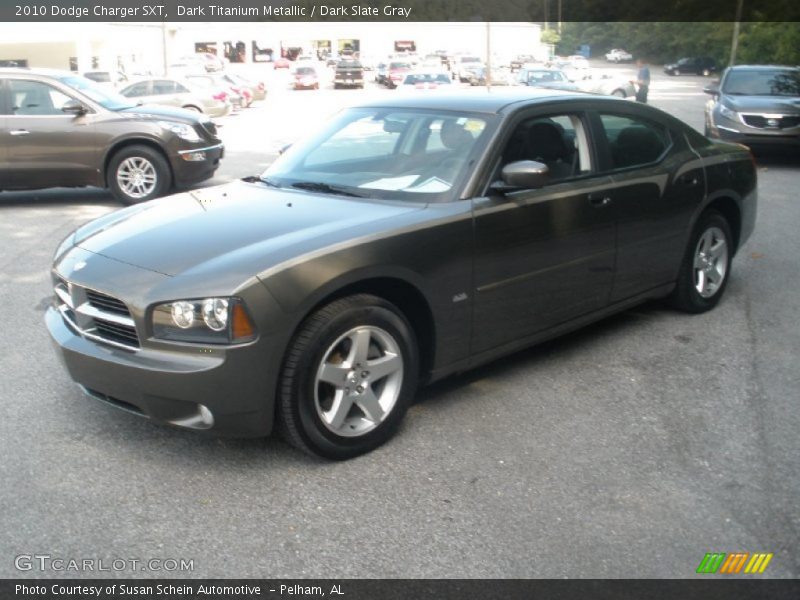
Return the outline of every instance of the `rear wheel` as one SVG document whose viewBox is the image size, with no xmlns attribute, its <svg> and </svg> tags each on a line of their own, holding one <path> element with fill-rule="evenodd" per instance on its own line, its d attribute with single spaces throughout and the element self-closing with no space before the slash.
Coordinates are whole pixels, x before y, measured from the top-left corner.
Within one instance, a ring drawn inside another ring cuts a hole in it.
<svg viewBox="0 0 800 600">
<path fill-rule="evenodd" d="M 342 460 L 368 452 L 387 441 L 395 432 L 414 396 L 417 383 L 418 364 L 416 340 L 410 325 L 404 316 L 394 305 L 376 296 L 359 294 L 334 301 L 314 313 L 303 323 L 288 349 L 281 375 L 279 393 L 279 425 L 285 438 L 293 445 L 306 452 L 331 459 Z"/>
<path fill-rule="evenodd" d="M 728 281 L 734 249 L 733 247 L 731 230 L 728 222 L 722 214 L 716 211 L 711 210 L 702 214 L 691 236 L 671 299 L 673 305 L 682 310 L 692 313 L 700 313 L 711 309 L 720 301 Z"/>
<path fill-rule="evenodd" d="M 109 163 L 106 177 L 109 189 L 122 202 L 126 204 L 132 204 L 149 200 L 165 194 L 171 188 L 171 173 L 169 165 L 165 157 L 157 150 L 148 146 L 134 145 L 123 148 L 114 155 Z"/>
<path fill-rule="evenodd" d="M 611 95 L 616 97 L 625 98 L 626 96 L 625 92 L 621 89 L 617 89 L 616 91 L 615 89 Z"/>
</svg>

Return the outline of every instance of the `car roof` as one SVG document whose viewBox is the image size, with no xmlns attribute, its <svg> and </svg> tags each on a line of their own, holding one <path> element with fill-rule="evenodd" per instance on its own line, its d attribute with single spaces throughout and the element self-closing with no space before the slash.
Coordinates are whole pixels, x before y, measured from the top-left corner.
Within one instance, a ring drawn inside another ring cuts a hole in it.
<svg viewBox="0 0 800 600">
<path fill-rule="evenodd" d="M 607 101 L 612 103 L 622 101 L 616 98 L 607 98 L 584 93 L 541 88 L 519 87 L 512 87 L 504 90 L 493 89 L 490 93 L 483 89 L 472 91 L 461 90 L 456 92 L 446 92 L 435 96 L 397 97 L 387 98 L 357 105 L 359 107 L 375 107 L 444 110 L 457 110 L 476 113 L 499 114 L 512 105 L 574 99 L 579 100 L 591 99 L 600 102 Z"/>
<path fill-rule="evenodd" d="M 81 77 L 80 73 L 61 69 L 41 68 L 15 67 L 5 67 L 0 69 L 0 75 L 28 75 L 61 78 L 69 76 L 76 76 Z"/>
</svg>

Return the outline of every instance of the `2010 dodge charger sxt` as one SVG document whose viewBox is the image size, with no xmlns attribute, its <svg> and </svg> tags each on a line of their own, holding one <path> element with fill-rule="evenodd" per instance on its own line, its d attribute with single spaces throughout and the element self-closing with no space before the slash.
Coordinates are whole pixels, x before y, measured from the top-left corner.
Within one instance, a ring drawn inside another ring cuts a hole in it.
<svg viewBox="0 0 800 600">
<path fill-rule="evenodd" d="M 46 322 L 71 376 L 91 396 L 160 422 L 227 435 L 266 435 L 277 425 L 291 443 L 306 451 L 341 460 L 367 451 L 388 439 L 397 428 L 418 386 L 578 327 L 651 298 L 668 296 L 682 310 L 700 313 L 718 304 L 729 278 L 732 257 L 752 233 L 756 215 L 756 172 L 749 152 L 741 146 L 710 141 L 671 116 L 650 107 L 615 99 L 527 89 L 479 94 L 395 98 L 340 112 L 322 131 L 290 148 L 262 176 L 134 206 L 105 216 L 78 229 L 57 249 L 52 274 L 56 294 Z"/>
</svg>

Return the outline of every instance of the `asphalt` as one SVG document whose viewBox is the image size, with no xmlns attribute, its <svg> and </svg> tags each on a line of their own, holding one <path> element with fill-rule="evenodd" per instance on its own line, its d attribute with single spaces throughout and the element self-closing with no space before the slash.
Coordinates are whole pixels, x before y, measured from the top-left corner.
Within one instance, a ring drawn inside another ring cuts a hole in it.
<svg viewBox="0 0 800 600">
<path fill-rule="evenodd" d="M 159 426 L 84 398 L 59 364 L 43 325 L 43 312 L 52 294 L 47 271 L 57 242 L 76 226 L 118 206 L 99 189 L 0 194 L 0 400 L 4 414 L 0 420 L 0 577 L 182 576 L 209 577 L 691 577 L 706 552 L 773 552 L 766 577 L 788 578 L 800 576 L 800 470 L 797 349 L 800 345 L 799 203 L 800 159 L 765 157 L 759 159 L 760 205 L 756 233 L 737 256 L 724 301 L 711 313 L 689 317 L 654 302 L 422 391 L 396 438 L 375 452 L 345 463 L 331 463 L 304 456 L 278 440 L 220 440 Z M 214 183 L 257 172 L 274 159 L 278 148 L 324 119 L 338 106 L 384 90 L 292 92 L 276 88 L 265 103 L 228 119 L 221 130 L 229 152 Z M 16 570 L 14 557 L 31 554 L 80 559 L 192 559 L 191 572 L 140 571 L 80 572 Z M 651 101 L 702 129 L 703 78 L 668 79 L 655 73 Z"/>
</svg>

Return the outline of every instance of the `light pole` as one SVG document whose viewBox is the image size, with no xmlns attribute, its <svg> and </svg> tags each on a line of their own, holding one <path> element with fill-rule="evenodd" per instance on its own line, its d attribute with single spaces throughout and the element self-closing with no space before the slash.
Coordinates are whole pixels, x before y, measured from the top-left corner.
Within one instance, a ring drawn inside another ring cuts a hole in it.
<svg viewBox="0 0 800 600">
<path fill-rule="evenodd" d="M 738 45 L 738 41 L 743 7 L 743 0 L 738 0 L 734 24 L 729 66 L 734 64 L 735 62 Z"/>
</svg>

